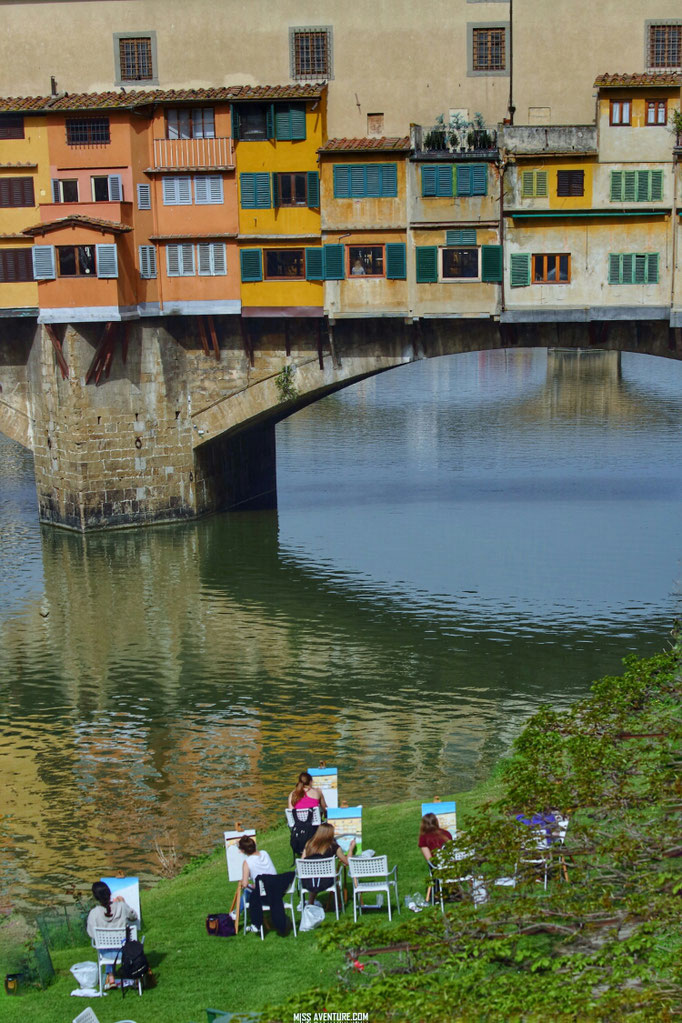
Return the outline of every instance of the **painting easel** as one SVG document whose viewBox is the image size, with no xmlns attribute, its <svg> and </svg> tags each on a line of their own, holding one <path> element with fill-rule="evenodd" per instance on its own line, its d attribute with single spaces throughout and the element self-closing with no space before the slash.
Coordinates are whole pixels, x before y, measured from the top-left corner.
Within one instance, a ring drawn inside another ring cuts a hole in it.
<svg viewBox="0 0 682 1023">
<path fill-rule="evenodd" d="M 239 821 L 235 821 L 235 830 L 224 832 L 228 877 L 229 882 L 237 881 L 237 886 L 230 909 L 230 913 L 234 913 L 235 931 L 239 934 L 239 926 L 241 906 L 241 897 L 243 892 L 242 875 L 242 867 L 246 857 L 238 848 L 237 844 L 240 838 L 244 836 L 255 837 L 255 829 L 244 829 Z"/>
</svg>

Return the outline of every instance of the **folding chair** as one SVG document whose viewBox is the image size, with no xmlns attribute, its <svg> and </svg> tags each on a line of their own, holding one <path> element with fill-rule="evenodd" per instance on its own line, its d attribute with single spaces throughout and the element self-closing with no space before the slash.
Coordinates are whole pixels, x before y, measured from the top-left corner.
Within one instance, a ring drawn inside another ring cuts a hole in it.
<svg viewBox="0 0 682 1023">
<path fill-rule="evenodd" d="M 518 862 L 527 865 L 534 865 L 540 868 L 543 876 L 543 886 L 546 891 L 550 866 L 552 859 L 552 851 L 555 846 L 562 847 L 564 845 L 569 823 L 569 818 L 561 816 L 553 813 L 554 821 L 548 821 L 532 828 L 531 832 L 534 838 L 538 856 L 520 857 Z M 560 853 L 559 860 L 564 878 L 568 882 L 568 875 L 564 855 Z"/>
<path fill-rule="evenodd" d="M 100 1023 L 92 1008 L 86 1007 L 78 1016 L 74 1018 L 73 1023 Z M 121 1020 L 116 1023 L 135 1023 L 135 1021 L 129 1020 Z"/>
<path fill-rule="evenodd" d="M 295 894 L 296 878 L 294 880 L 284 894 L 283 903 L 285 910 L 289 910 L 291 914 L 294 936 L 297 936 L 294 901 Z M 247 926 L 247 917 L 249 913 L 249 902 L 247 899 L 243 915 L 244 921 L 244 934 L 246 934 Z M 263 900 L 266 898 L 266 892 L 262 882 L 259 877 L 258 881 L 260 894 Z M 261 901 L 261 906 L 263 911 L 270 911 L 270 906 L 264 901 Z M 261 940 L 264 940 L 264 929 L 261 923 L 260 930 Z"/>
<path fill-rule="evenodd" d="M 359 897 L 364 893 L 373 893 L 386 892 L 389 918 L 391 921 L 391 886 L 394 890 L 398 912 L 400 913 L 397 879 L 397 864 L 389 872 L 386 855 L 369 857 L 362 856 L 349 858 L 349 870 L 353 885 L 353 899 L 354 921 L 357 922 L 357 906 L 360 902 L 360 913 L 362 913 L 362 903 Z"/>
<path fill-rule="evenodd" d="M 92 940 L 92 946 L 96 950 L 98 958 L 99 992 L 101 996 L 103 989 L 103 975 L 102 970 L 109 966 L 113 967 L 126 939 L 126 927 L 122 928 L 96 928 Z M 137 940 L 137 928 L 133 925 L 128 925 L 127 929 L 132 940 Z M 142 979 L 137 980 L 138 994 L 142 996 Z"/>
<path fill-rule="evenodd" d="M 330 892 L 334 893 L 336 919 L 339 920 L 339 901 L 345 913 L 345 906 L 342 897 L 340 900 L 340 865 L 335 856 L 321 859 L 296 859 L 296 878 L 302 899 L 311 892 L 301 884 L 304 879 L 321 881 L 322 885 L 315 889 L 315 895 Z"/>
</svg>

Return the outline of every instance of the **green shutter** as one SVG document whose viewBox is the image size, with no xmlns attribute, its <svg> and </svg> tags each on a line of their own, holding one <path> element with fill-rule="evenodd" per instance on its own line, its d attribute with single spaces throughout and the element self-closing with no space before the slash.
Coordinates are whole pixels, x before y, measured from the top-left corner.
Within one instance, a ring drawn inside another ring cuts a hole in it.
<svg viewBox="0 0 682 1023">
<path fill-rule="evenodd" d="M 232 136 L 235 141 L 238 141 L 240 137 L 240 122 L 238 109 L 233 103 L 231 106 L 231 114 Z"/>
<path fill-rule="evenodd" d="M 273 208 L 279 208 L 280 203 L 279 200 L 279 189 L 278 174 L 274 171 L 271 176 L 272 180 L 271 182 L 272 186 L 272 204 Z"/>
<path fill-rule="evenodd" d="M 477 241 L 476 229 L 453 229 L 446 231 L 446 246 L 475 246 Z"/>
<path fill-rule="evenodd" d="M 324 256 L 324 275 L 326 280 L 340 280 L 344 279 L 344 248 L 342 244 L 328 244 L 323 246 Z"/>
<path fill-rule="evenodd" d="M 510 257 L 510 283 L 512 287 L 520 287 L 530 285 L 530 253 L 512 253 Z"/>
<path fill-rule="evenodd" d="M 659 280 L 659 253 L 649 253 L 647 256 L 647 271 L 646 275 L 647 283 L 652 284 L 657 284 Z"/>
<path fill-rule="evenodd" d="M 502 281 L 503 265 L 502 245 L 484 245 L 481 247 L 482 259 L 482 273 L 481 278 L 483 282 L 493 282 L 497 283 Z"/>
<path fill-rule="evenodd" d="M 241 278 L 242 282 L 257 282 L 262 281 L 262 253 L 260 249 L 240 250 L 241 274 Z"/>
<path fill-rule="evenodd" d="M 634 284 L 643 284 L 647 283 L 647 254 L 634 254 Z"/>
<path fill-rule="evenodd" d="M 306 113 L 305 106 L 295 105 L 290 107 L 290 137 L 293 141 L 306 139 Z"/>
<path fill-rule="evenodd" d="M 617 254 L 609 254 L 608 275 L 608 283 L 611 285 L 616 285 L 620 283 L 621 279 L 621 257 Z"/>
<path fill-rule="evenodd" d="M 320 192 L 319 173 L 316 171 L 309 171 L 307 174 L 307 206 L 310 208 L 320 208 Z"/>
<path fill-rule="evenodd" d="M 246 209 L 251 209 L 256 208 L 256 174 L 243 172 L 240 175 L 240 184 L 241 208 Z"/>
<path fill-rule="evenodd" d="M 375 164 L 370 164 L 365 166 L 365 176 L 366 186 L 364 194 L 368 197 L 379 197 L 383 194 L 382 187 L 382 180 L 381 165 Z"/>
<path fill-rule="evenodd" d="M 266 110 L 266 134 L 268 139 L 275 139 L 275 111 L 274 104 L 269 104 Z"/>
<path fill-rule="evenodd" d="M 623 171 L 611 171 L 611 177 L 610 200 L 614 202 L 621 202 L 623 198 Z"/>
<path fill-rule="evenodd" d="M 346 198 L 350 197 L 350 167 L 346 165 L 333 165 L 333 186 L 335 198 Z"/>
<path fill-rule="evenodd" d="M 405 243 L 386 243 L 386 275 L 387 279 L 397 279 L 402 280 L 406 279 L 406 247 Z"/>
<path fill-rule="evenodd" d="M 521 192 L 522 198 L 529 198 L 534 196 L 534 171 L 522 171 L 521 178 L 522 190 Z"/>
<path fill-rule="evenodd" d="M 451 165 L 439 166 L 436 172 L 438 172 L 437 195 L 441 197 L 452 197 L 454 192 L 453 187 L 453 168 Z"/>
<path fill-rule="evenodd" d="M 469 165 L 456 165 L 455 171 L 456 177 L 456 196 L 468 196 L 472 194 L 472 186 L 471 169 Z"/>
<path fill-rule="evenodd" d="M 380 191 L 380 195 L 384 197 L 397 197 L 397 164 L 382 164 L 380 167 L 381 182 Z"/>
<path fill-rule="evenodd" d="M 650 185 L 651 181 L 650 172 L 647 170 L 641 170 L 636 172 L 636 195 L 637 201 L 648 201 L 650 197 Z"/>
<path fill-rule="evenodd" d="M 650 172 L 651 178 L 650 197 L 651 201 L 661 201 L 663 197 L 663 170 L 653 170 Z"/>
<path fill-rule="evenodd" d="M 417 246 L 415 250 L 416 256 L 416 279 L 417 283 L 433 283 L 438 281 L 438 250 L 436 246 Z"/>
<path fill-rule="evenodd" d="M 635 171 L 625 171 L 623 174 L 623 202 L 632 202 L 637 201 L 637 175 Z"/>
<path fill-rule="evenodd" d="M 621 256 L 622 269 L 621 278 L 623 284 L 634 284 L 634 254 L 628 254 L 626 253 Z"/>
<path fill-rule="evenodd" d="M 487 166 L 484 164 L 476 164 L 471 166 L 470 170 L 471 176 L 471 195 L 484 196 L 487 194 Z"/>
<path fill-rule="evenodd" d="M 548 197 L 548 175 L 546 170 L 539 170 L 535 172 L 535 197 Z"/>
<path fill-rule="evenodd" d="M 350 196 L 354 198 L 361 198 L 367 196 L 367 191 L 366 166 L 357 164 L 349 166 L 350 176 Z"/>
<path fill-rule="evenodd" d="M 438 178 L 437 173 L 439 168 L 435 166 L 422 166 L 421 171 L 421 193 L 422 197 L 436 197 L 438 194 L 437 190 Z"/>
<path fill-rule="evenodd" d="M 280 104 L 275 107 L 274 123 L 275 127 L 275 139 L 278 141 L 291 141 L 292 137 L 291 130 L 291 124 L 290 109 L 289 105 L 284 105 Z"/>
<path fill-rule="evenodd" d="M 272 208 L 271 195 L 270 174 L 265 172 L 255 174 L 256 204 L 256 208 Z"/>
<path fill-rule="evenodd" d="M 422 197 L 452 197 L 453 193 L 453 170 L 451 165 L 426 165 L 421 168 L 422 184 Z"/>
<path fill-rule="evenodd" d="M 306 280 L 313 281 L 320 281 L 324 279 L 323 266 L 323 253 L 321 248 L 311 248 L 305 248 L 305 260 Z"/>
</svg>

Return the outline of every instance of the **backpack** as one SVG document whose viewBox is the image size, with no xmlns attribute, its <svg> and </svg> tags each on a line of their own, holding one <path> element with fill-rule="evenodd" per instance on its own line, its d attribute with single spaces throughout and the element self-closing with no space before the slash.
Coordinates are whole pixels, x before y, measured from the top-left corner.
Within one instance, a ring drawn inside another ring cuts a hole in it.
<svg viewBox="0 0 682 1023">
<path fill-rule="evenodd" d="M 123 998 L 125 996 L 125 980 L 137 982 L 145 979 L 150 971 L 148 961 L 141 942 L 128 936 L 130 930 L 126 930 L 127 937 L 120 951 L 120 965 L 118 977 L 121 981 L 121 989 Z M 113 968 L 114 976 L 116 976 L 116 966 L 119 956 L 117 952 Z"/>
<path fill-rule="evenodd" d="M 304 819 L 299 818 L 298 814 L 295 810 L 294 823 L 290 830 L 290 843 L 295 860 L 296 858 L 301 856 L 309 839 L 315 834 L 317 827 L 312 820 L 315 808 L 309 808 L 304 811 L 306 815 Z"/>
<path fill-rule="evenodd" d="M 211 914 L 206 917 L 206 930 L 209 935 L 226 936 L 233 936 L 236 934 L 235 921 L 229 914 L 223 913 L 218 914 Z"/>
</svg>

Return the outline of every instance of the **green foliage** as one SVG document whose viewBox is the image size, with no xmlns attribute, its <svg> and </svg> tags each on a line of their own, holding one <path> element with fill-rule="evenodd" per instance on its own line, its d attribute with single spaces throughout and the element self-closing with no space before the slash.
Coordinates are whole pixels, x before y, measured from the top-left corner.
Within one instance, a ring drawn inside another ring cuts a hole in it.
<svg viewBox="0 0 682 1023">
<path fill-rule="evenodd" d="M 296 367 L 292 365 L 285 365 L 280 371 L 275 378 L 275 382 L 277 389 L 280 403 L 295 399 L 298 395 L 298 391 L 294 383 L 294 378 Z"/>
</svg>

